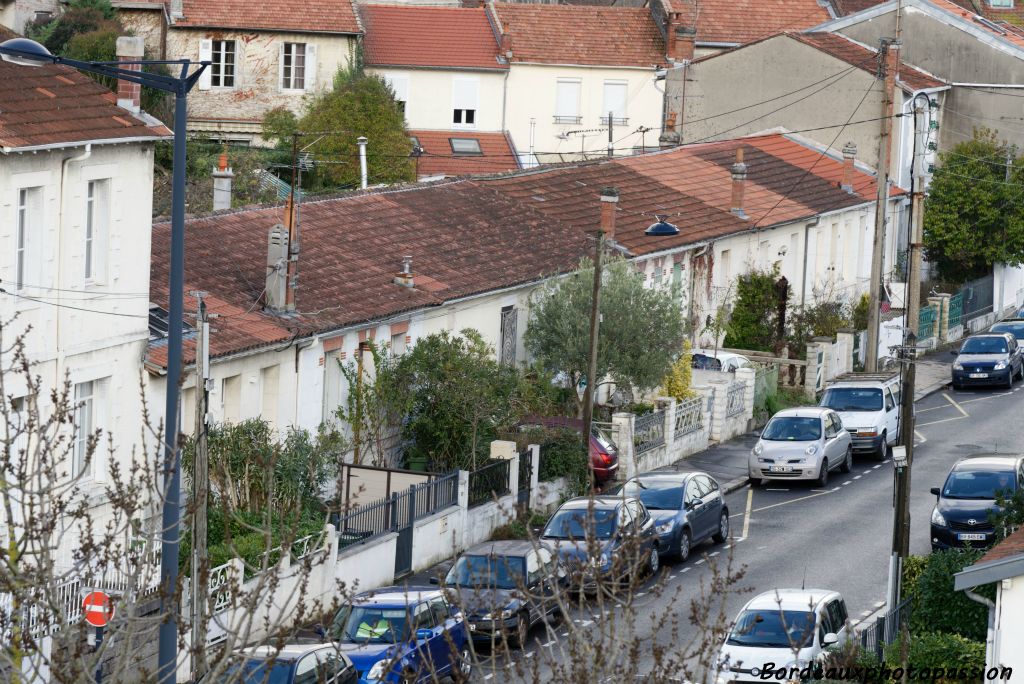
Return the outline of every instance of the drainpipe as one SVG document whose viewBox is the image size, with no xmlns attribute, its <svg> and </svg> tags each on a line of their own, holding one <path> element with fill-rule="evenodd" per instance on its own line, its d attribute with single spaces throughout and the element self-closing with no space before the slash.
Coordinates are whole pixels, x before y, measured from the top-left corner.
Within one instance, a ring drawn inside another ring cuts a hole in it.
<svg viewBox="0 0 1024 684">
<path fill-rule="evenodd" d="M 54 339 L 57 354 L 55 370 L 54 388 L 60 388 L 61 380 L 64 354 L 60 336 L 61 306 L 62 293 L 65 288 L 61 278 L 63 272 L 62 263 L 62 247 L 64 235 L 64 214 L 65 200 L 64 196 L 65 180 L 69 163 L 85 162 L 91 155 L 91 143 L 87 143 L 83 152 L 77 156 L 67 157 L 62 161 L 58 200 L 58 228 L 56 261 L 57 271 L 56 276 L 57 280 L 55 292 L 56 298 L 55 330 Z"/>
<path fill-rule="evenodd" d="M 801 287 L 801 303 L 800 301 L 801 310 L 803 310 L 806 299 L 806 289 L 807 277 L 808 257 L 809 232 L 811 228 L 817 226 L 819 222 L 819 217 L 815 217 L 814 221 L 805 225 L 805 235 L 803 253 L 803 263 Z"/>
<path fill-rule="evenodd" d="M 365 190 L 368 184 L 367 161 L 366 152 L 367 138 L 361 135 L 357 140 L 357 144 L 359 148 L 360 169 L 361 179 L 361 189 Z"/>
<path fill-rule="evenodd" d="M 986 671 L 993 667 L 998 667 L 998 658 L 996 652 L 995 625 L 995 618 L 996 606 L 993 601 L 974 592 L 970 589 L 964 589 L 963 592 L 971 600 L 988 607 L 988 612 L 986 646 Z"/>
</svg>

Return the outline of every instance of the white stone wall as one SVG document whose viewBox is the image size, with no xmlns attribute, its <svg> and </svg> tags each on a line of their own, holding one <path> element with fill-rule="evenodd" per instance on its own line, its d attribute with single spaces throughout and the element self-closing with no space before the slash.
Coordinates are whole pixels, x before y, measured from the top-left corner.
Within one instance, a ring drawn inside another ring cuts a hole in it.
<svg viewBox="0 0 1024 684">
<path fill-rule="evenodd" d="M 487 131 L 502 131 L 505 72 L 431 69 L 408 69 L 384 67 L 368 67 L 367 72 L 381 76 L 392 85 L 397 97 L 405 102 L 405 114 L 406 124 L 409 129 Z M 455 81 L 467 81 L 473 83 L 477 93 L 477 106 L 474 125 L 460 126 L 453 123 Z"/>
</svg>

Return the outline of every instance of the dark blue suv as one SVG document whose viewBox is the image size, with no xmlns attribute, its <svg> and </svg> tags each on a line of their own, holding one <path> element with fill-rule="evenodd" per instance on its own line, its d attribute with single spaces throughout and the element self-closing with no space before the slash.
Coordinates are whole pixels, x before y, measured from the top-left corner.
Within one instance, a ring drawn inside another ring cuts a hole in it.
<svg viewBox="0 0 1024 684">
<path fill-rule="evenodd" d="M 449 676 L 459 680 L 468 680 L 471 668 L 471 658 L 465 621 L 460 611 L 449 604 L 443 592 L 434 587 L 389 587 L 359 594 L 339 610 L 328 633 L 358 670 L 360 682 L 426 682 Z"/>
</svg>

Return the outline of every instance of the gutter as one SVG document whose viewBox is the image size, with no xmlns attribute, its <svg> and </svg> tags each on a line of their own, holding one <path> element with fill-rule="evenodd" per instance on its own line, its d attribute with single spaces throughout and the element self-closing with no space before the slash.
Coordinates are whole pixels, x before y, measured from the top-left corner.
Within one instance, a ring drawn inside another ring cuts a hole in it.
<svg viewBox="0 0 1024 684">
<path fill-rule="evenodd" d="M 165 136 L 143 136 L 77 141 L 68 141 L 43 145 L 20 147 L 0 147 L 0 150 L 3 154 L 46 151 L 80 147 L 84 146 L 88 148 L 92 146 L 126 144 L 132 143 L 164 141 L 173 139 L 173 135 Z"/>
</svg>

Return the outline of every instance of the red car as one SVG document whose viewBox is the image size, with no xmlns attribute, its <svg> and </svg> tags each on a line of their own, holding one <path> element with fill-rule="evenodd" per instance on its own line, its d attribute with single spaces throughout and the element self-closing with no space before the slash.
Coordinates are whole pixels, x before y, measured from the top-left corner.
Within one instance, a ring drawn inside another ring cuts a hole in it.
<svg viewBox="0 0 1024 684">
<path fill-rule="evenodd" d="M 591 433 L 589 446 L 590 464 L 593 473 L 595 484 L 599 487 L 614 479 L 619 465 L 616 445 L 609 435 L 599 427 L 594 426 Z M 574 430 L 579 433 L 583 431 L 583 423 L 581 419 L 564 417 L 548 417 L 532 416 L 523 420 L 519 425 L 519 429 L 526 429 L 533 426 L 539 426 L 551 428 L 566 428 Z"/>
</svg>

